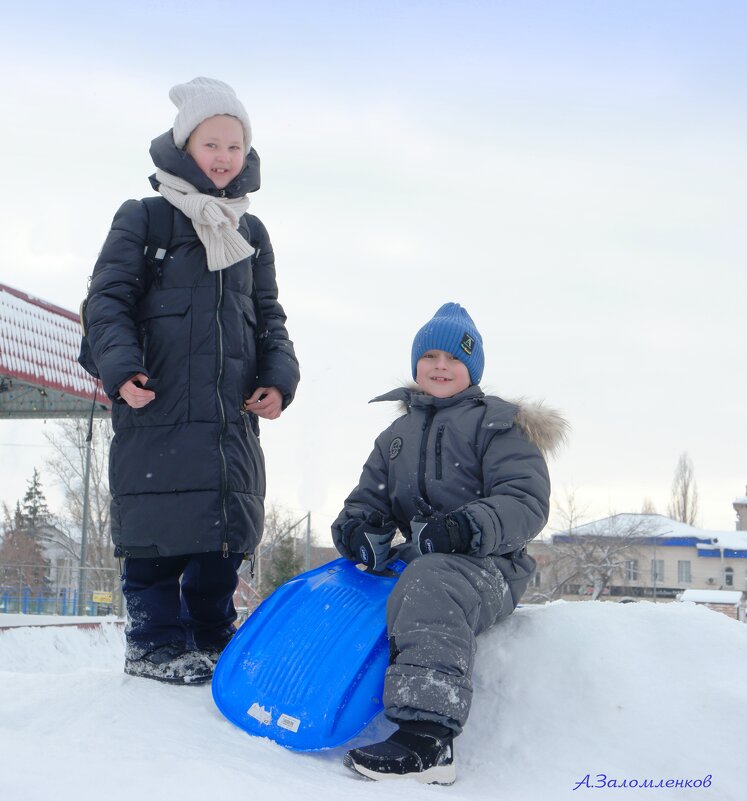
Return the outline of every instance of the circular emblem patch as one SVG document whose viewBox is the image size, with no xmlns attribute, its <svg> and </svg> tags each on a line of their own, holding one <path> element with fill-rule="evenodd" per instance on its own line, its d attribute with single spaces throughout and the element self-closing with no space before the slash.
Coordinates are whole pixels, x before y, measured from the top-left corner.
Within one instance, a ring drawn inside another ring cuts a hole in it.
<svg viewBox="0 0 747 801">
<path fill-rule="evenodd" d="M 399 454 L 403 445 L 403 441 L 401 437 L 397 437 L 393 439 L 390 445 L 389 456 L 390 460 L 394 460 Z"/>
</svg>

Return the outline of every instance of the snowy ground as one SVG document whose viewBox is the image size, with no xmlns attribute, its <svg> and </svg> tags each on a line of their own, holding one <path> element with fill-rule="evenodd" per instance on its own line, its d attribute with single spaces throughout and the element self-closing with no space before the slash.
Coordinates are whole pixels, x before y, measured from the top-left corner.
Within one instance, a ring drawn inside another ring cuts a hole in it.
<svg viewBox="0 0 747 801">
<path fill-rule="evenodd" d="M 747 705 L 747 626 L 690 604 L 556 603 L 525 608 L 481 639 L 475 673 L 475 704 L 466 731 L 456 742 L 458 782 L 450 788 L 422 786 L 407 782 L 381 784 L 357 781 L 340 765 L 344 749 L 308 755 L 289 752 L 266 740 L 250 737 L 224 720 L 213 704 L 209 687 L 170 687 L 122 674 L 123 643 L 121 627 L 105 622 L 100 630 L 18 627 L 0 632 L 0 799 L 31 801 L 130 801 L 150 798 L 200 801 L 235 798 L 256 801 L 347 801 L 351 799 L 501 799 L 507 801 L 563 801 L 567 799 L 691 799 L 737 801 L 745 798 L 744 716 Z M 710 787 L 699 786 L 710 775 Z"/>
</svg>

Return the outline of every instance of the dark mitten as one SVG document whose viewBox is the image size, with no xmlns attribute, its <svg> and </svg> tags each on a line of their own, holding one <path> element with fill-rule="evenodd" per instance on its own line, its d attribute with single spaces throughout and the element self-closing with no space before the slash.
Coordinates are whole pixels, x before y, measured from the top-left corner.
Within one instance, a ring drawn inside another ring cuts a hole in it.
<svg viewBox="0 0 747 801">
<path fill-rule="evenodd" d="M 466 553 L 469 549 L 472 534 L 469 522 L 465 514 L 457 511 L 446 514 L 435 511 L 429 506 L 421 501 L 417 505 L 423 514 L 415 515 L 411 521 L 412 540 L 421 554 L 437 552 L 442 553 Z"/>
<path fill-rule="evenodd" d="M 395 553 L 391 547 L 391 543 L 395 532 L 394 525 L 374 525 L 367 521 L 353 519 L 346 522 L 341 533 L 341 543 L 343 547 L 343 555 L 356 562 L 360 562 L 373 571 L 380 571 L 391 561 Z"/>
</svg>

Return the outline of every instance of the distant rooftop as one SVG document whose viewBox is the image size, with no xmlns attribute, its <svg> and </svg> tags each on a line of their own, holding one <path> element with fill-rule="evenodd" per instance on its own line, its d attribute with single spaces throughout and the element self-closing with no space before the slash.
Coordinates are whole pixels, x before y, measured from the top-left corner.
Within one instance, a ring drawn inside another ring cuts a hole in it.
<svg viewBox="0 0 747 801">
<path fill-rule="evenodd" d="M 678 596 L 678 600 L 699 603 L 724 604 L 737 605 L 741 603 L 743 593 L 739 591 L 725 590 L 687 589 Z"/>
<path fill-rule="evenodd" d="M 0 418 L 35 418 L 80 417 L 89 415 L 97 383 L 77 362 L 81 333 L 78 314 L 0 283 Z M 108 415 L 111 403 L 98 385 L 96 416 Z"/>
<path fill-rule="evenodd" d="M 739 551 L 747 551 L 747 531 L 724 531 L 700 529 L 659 514 L 623 513 L 572 528 L 573 536 L 635 536 L 649 539 L 653 538 L 667 540 L 699 540 L 698 547 L 702 549 L 725 549 Z M 566 535 L 570 532 L 556 532 L 556 535 Z"/>
</svg>

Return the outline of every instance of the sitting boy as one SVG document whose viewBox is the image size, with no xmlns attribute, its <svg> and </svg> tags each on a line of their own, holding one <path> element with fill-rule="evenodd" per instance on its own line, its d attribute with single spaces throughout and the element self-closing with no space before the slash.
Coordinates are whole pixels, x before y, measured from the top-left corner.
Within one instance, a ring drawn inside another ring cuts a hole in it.
<svg viewBox="0 0 747 801">
<path fill-rule="evenodd" d="M 404 413 L 378 437 L 360 478 L 331 529 L 339 553 L 380 572 L 397 556 L 408 562 L 390 597 L 386 616 L 391 656 L 384 687 L 385 715 L 399 727 L 387 740 L 347 752 L 344 763 L 359 775 L 372 779 L 412 777 L 423 783 L 451 784 L 456 779 L 452 739 L 461 732 L 468 716 L 473 694 L 471 678 L 476 648 L 475 637 L 513 612 L 534 571 L 534 561 L 526 552 L 526 544 L 544 528 L 549 514 L 550 483 L 544 453 L 553 451 L 565 437 L 567 424 L 557 413 L 537 406 L 510 403 L 483 393 L 479 386 L 484 364 L 482 337 L 465 309 L 455 303 L 447 303 L 416 333 L 412 348 L 412 371 L 417 387 L 400 388 L 374 399 L 400 401 Z M 392 549 L 392 540 L 398 528 L 407 542 Z"/>
</svg>

